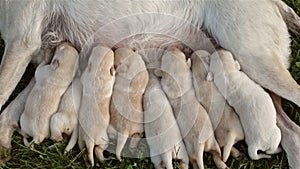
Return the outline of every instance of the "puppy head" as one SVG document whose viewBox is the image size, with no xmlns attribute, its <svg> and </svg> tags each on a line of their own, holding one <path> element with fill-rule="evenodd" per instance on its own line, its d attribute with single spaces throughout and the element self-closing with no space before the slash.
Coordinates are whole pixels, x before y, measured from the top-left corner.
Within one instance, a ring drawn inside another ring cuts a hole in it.
<svg viewBox="0 0 300 169">
<path fill-rule="evenodd" d="M 135 77 L 146 70 L 146 67 L 144 62 L 141 56 L 137 53 L 130 49 L 126 48 L 120 48 L 115 51 L 115 63 L 117 75 L 129 80 L 133 79 Z"/>
<path fill-rule="evenodd" d="M 239 64 L 238 61 L 234 60 L 233 56 L 229 51 L 221 50 L 211 55 L 210 67 L 210 71 L 215 74 L 213 75 L 216 76 L 217 74 L 221 74 L 225 72 L 230 73 L 228 72 L 240 71 L 240 69 L 241 69 Z"/>
<path fill-rule="evenodd" d="M 71 44 L 67 43 L 63 43 L 57 47 L 53 58 L 50 64 L 53 70 L 58 71 L 61 73 L 70 73 L 74 76 L 76 71 L 78 67 L 78 60 L 79 56 L 77 51 Z"/>
<path fill-rule="evenodd" d="M 192 77 L 190 69 L 191 63 L 190 59 L 186 60 L 185 56 L 180 50 L 176 49 L 171 49 L 173 50 L 168 50 L 162 57 L 161 69 L 160 73 L 162 77 L 161 81 L 163 89 L 164 89 L 168 96 L 172 98 L 176 98 L 181 96 L 189 90 L 192 86 Z"/>
<path fill-rule="evenodd" d="M 193 74 L 193 77 L 198 79 L 200 81 L 205 81 L 208 73 L 209 71 L 210 54 L 206 51 L 201 50 L 194 52 L 191 57 L 192 63 L 191 69 Z"/>
<path fill-rule="evenodd" d="M 65 114 L 61 113 L 56 113 L 51 117 L 50 124 L 51 139 L 55 141 L 61 141 L 63 138 L 62 133 L 65 133 L 69 135 L 71 134 L 71 132 L 67 132 L 69 133 L 65 132 L 69 130 L 67 130 L 67 127 L 71 127 L 66 123 L 68 123 L 68 119 Z"/>
</svg>

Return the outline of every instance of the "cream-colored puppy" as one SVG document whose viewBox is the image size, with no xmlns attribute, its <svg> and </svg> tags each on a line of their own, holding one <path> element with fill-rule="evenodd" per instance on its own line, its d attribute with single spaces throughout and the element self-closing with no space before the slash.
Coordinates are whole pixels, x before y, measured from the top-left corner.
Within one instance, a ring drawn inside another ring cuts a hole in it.
<svg viewBox="0 0 300 169">
<path fill-rule="evenodd" d="M 130 147 L 131 153 L 136 147 L 139 141 L 140 135 L 144 131 L 143 124 L 143 117 L 142 98 L 149 79 L 147 70 L 144 62 L 141 56 L 137 53 L 130 49 L 126 48 L 120 48 L 115 51 L 116 82 L 115 81 L 110 108 L 111 113 L 110 126 L 108 132 L 111 139 L 117 138 L 116 155 L 117 159 L 121 161 L 121 153 L 124 146 L 128 137 L 133 137 L 136 138 L 131 140 Z"/>
<path fill-rule="evenodd" d="M 191 69 L 193 74 L 193 82 L 196 94 L 198 100 L 204 107 L 208 113 L 210 117 L 214 130 L 215 136 L 218 142 L 220 147 L 223 148 L 223 161 L 226 162 L 230 154 L 234 157 L 238 159 L 240 152 L 232 146 L 239 141 L 244 139 L 244 133 L 238 115 L 234 112 L 233 108 L 229 106 L 225 99 L 219 92 L 213 82 L 210 81 L 207 77 L 209 70 L 209 58 L 210 54 L 208 52 L 200 50 L 193 53 L 191 57 L 192 61 Z"/>
<path fill-rule="evenodd" d="M 187 151 L 194 166 L 198 166 L 199 168 L 204 169 L 203 156 L 203 151 L 210 152 L 213 156 L 214 162 L 218 168 L 228 168 L 221 158 L 221 151 L 217 142 L 215 138 L 213 128 L 207 112 L 197 100 L 193 86 L 192 77 L 192 73 L 190 69 L 190 60 L 186 61 L 185 55 L 179 50 L 174 48 L 166 52 L 162 57 L 161 70 L 162 79 L 161 80 L 162 87 L 168 97 L 170 102 L 172 106 L 183 138 L 186 146 Z"/>
<path fill-rule="evenodd" d="M 221 50 L 211 55 L 210 67 L 210 71 L 213 75 L 214 82 L 221 93 L 235 110 L 239 116 L 245 133 L 245 140 L 248 146 L 248 153 L 251 159 L 256 160 L 263 158 L 271 158 L 270 154 L 276 154 L 280 149 L 278 148 L 281 138 L 281 134 L 280 130 L 276 125 L 276 111 L 271 99 L 267 92 L 261 87 L 253 81 L 245 74 L 240 69 L 239 63 L 235 61 L 231 53 L 225 50 Z M 265 152 L 258 154 L 259 150 Z"/>
<path fill-rule="evenodd" d="M 180 131 L 175 118 L 173 112 L 172 108 L 166 96 L 161 87 L 160 82 L 156 76 L 149 69 L 149 81 L 143 97 L 144 119 L 145 136 L 150 150 L 151 160 L 154 164 L 155 168 L 163 168 L 172 169 L 172 159 L 177 159 L 181 160 L 181 169 L 188 169 L 189 158 L 184 144 L 181 135 Z"/>
<path fill-rule="evenodd" d="M 114 55 L 112 50 L 106 47 L 98 46 L 93 47 L 91 54 L 89 58 L 88 64 L 81 76 L 82 90 L 81 105 L 79 111 L 79 130 L 78 145 L 81 150 L 86 146 L 87 150 L 88 158 L 92 166 L 94 166 L 93 152 L 95 147 L 95 153 L 97 157 L 101 162 L 105 160 L 103 155 L 103 151 L 107 148 L 109 140 L 107 133 L 107 127 L 108 127 L 110 118 L 109 113 L 109 106 L 111 98 L 113 86 L 115 80 L 114 61 Z"/>
<path fill-rule="evenodd" d="M 72 135 L 67 146 L 64 151 L 67 152 L 74 147 L 77 141 L 78 137 L 78 113 L 81 101 L 82 87 L 79 77 L 75 77 L 72 82 L 63 96 L 58 109 L 57 113 L 54 114 L 51 118 L 50 125 L 51 135 L 51 139 L 57 141 L 61 141 L 63 138 L 62 134 L 64 133 L 68 135 Z"/>
<path fill-rule="evenodd" d="M 78 66 L 78 52 L 71 45 L 67 43 L 63 43 L 56 49 L 55 54 L 50 65 L 39 66 L 35 73 L 35 78 L 36 82 L 28 97 L 26 101 L 25 108 L 20 120 L 21 129 L 23 133 L 24 139 L 24 145 L 29 146 L 30 144 L 27 140 L 28 136 L 34 137 L 31 143 L 40 143 L 46 138 L 50 137 L 50 117 L 57 111 L 61 97 L 65 92 L 72 81 Z"/>
<path fill-rule="evenodd" d="M 19 126 L 18 123 L 20 119 L 20 117 L 24 110 L 26 100 L 35 83 L 35 81 L 33 77 L 30 82 L 22 92 L 15 98 L 1 114 L 0 117 L 0 136 L 1 134 L 0 141 L 0 163 L 4 161 L 6 161 L 10 159 L 11 142 L 13 133 L 14 131 L 19 130 Z M 8 151 L 8 154 L 4 153 Z"/>
</svg>

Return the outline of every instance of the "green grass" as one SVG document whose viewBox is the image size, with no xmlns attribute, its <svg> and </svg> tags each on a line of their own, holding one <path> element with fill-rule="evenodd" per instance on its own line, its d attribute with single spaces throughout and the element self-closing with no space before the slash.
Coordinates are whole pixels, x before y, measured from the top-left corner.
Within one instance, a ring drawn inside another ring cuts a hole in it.
<svg viewBox="0 0 300 169">
<path fill-rule="evenodd" d="M 23 145 L 21 136 L 15 133 L 13 137 L 12 146 L 13 147 L 11 156 L 12 156 L 11 160 L 0 166 L 0 168 L 8 169 L 9 168 L 76 168 L 86 168 L 83 158 L 84 151 L 80 151 L 76 145 L 75 148 L 65 155 L 62 153 L 68 141 L 64 141 L 60 143 L 53 149 L 47 148 L 54 143 L 48 139 L 39 145 L 35 145 L 33 150 L 24 146 Z M 231 158 L 227 161 L 227 165 L 231 168 L 236 169 L 257 169 L 255 168 L 263 169 L 288 168 L 286 156 L 284 152 L 278 154 L 272 157 L 272 159 L 266 159 L 255 161 L 250 160 L 247 154 L 245 142 L 241 142 L 235 146 L 245 155 L 238 161 Z M 124 158 L 122 162 L 118 162 L 113 153 L 105 152 L 106 157 L 108 157 L 108 160 L 101 164 L 96 159 L 95 168 L 107 169 L 110 168 L 120 169 L 153 168 L 153 166 L 149 158 L 145 158 L 143 153 L 139 153 L 139 158 Z M 300 85 L 300 39 L 295 36 L 291 30 L 292 38 L 292 47 L 291 66 L 290 71 L 292 75 Z M 288 114 L 296 123 L 300 124 L 300 109 L 292 103 L 288 101 L 284 101 L 283 104 L 284 109 Z M 27 85 L 34 72 L 33 66 L 29 64 L 27 71 L 19 84 L 10 99 L 11 100 Z M 216 168 L 212 160 L 211 154 L 205 153 L 204 161 L 207 169 L 211 169 Z M 294 8 L 297 13 L 300 14 L 300 4 L 299 0 L 285 0 L 290 6 Z M 0 57 L 3 53 L 4 45 L 3 41 L 0 41 Z M 178 168 L 178 162 L 174 161 L 175 168 Z"/>
</svg>

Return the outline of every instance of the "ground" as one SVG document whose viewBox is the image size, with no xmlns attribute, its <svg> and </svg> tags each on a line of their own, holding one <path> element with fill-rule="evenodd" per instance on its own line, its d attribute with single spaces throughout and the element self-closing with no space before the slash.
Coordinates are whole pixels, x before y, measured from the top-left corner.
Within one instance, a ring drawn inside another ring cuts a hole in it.
<svg viewBox="0 0 300 169">
<path fill-rule="evenodd" d="M 76 145 L 75 148 L 65 155 L 63 153 L 64 148 L 68 142 L 66 141 L 60 143 L 54 148 L 50 149 L 47 147 L 53 144 L 53 142 L 49 140 L 44 141 L 41 145 L 36 145 L 34 149 L 30 149 L 24 146 L 23 145 L 21 136 L 15 133 L 13 137 L 12 146 L 13 146 L 11 160 L 0 166 L 0 168 L 8 169 L 9 168 L 82 168 L 86 168 L 82 155 L 85 151 L 80 151 Z M 236 169 L 254 169 L 256 168 L 263 169 L 288 168 L 287 158 L 284 152 L 278 154 L 272 157 L 272 159 L 266 159 L 255 161 L 250 160 L 247 154 L 245 142 L 241 142 L 235 146 L 244 153 L 243 157 L 238 161 L 231 158 L 227 161 L 227 165 L 231 168 Z M 108 168 L 122 169 L 145 168 L 149 169 L 154 168 L 149 158 L 145 158 L 143 154 L 138 151 L 137 154 L 139 158 L 132 159 L 130 158 L 124 158 L 122 162 L 118 162 L 113 154 L 106 152 L 105 155 L 110 159 L 101 164 L 96 160 L 95 168 L 107 169 Z M 296 36 L 295 32 L 291 30 L 292 40 L 292 51 L 290 72 L 300 85 L 300 35 Z M 283 104 L 284 109 L 293 120 L 298 124 L 300 124 L 300 108 L 288 101 L 284 101 Z M 32 77 L 34 70 L 31 64 L 28 68 L 26 73 L 10 99 L 11 100 L 24 88 L 29 81 L 30 77 Z M 294 8 L 298 15 L 300 14 L 300 0 L 284 0 L 287 4 Z M 206 168 L 216 168 L 210 155 L 206 152 L 204 161 Z M 0 43 L 0 56 L 2 56 L 4 45 L 3 40 Z M 174 168 L 178 168 L 178 162 L 174 161 Z"/>
</svg>

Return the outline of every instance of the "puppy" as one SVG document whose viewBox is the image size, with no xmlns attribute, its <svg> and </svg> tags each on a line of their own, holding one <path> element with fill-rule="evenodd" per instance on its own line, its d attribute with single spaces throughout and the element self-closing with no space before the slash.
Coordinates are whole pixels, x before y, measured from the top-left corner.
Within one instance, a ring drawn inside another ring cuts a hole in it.
<svg viewBox="0 0 300 169">
<path fill-rule="evenodd" d="M 238 159 L 240 152 L 232 146 L 239 141 L 244 139 L 244 133 L 239 118 L 232 108 L 227 104 L 225 99 L 219 92 L 213 82 L 207 80 L 207 75 L 209 71 L 209 58 L 210 54 L 208 52 L 199 50 L 193 53 L 191 57 L 192 61 L 192 65 L 191 68 L 193 76 L 193 82 L 196 94 L 197 100 L 201 103 L 208 113 L 210 117 L 214 130 L 215 136 L 221 148 L 223 148 L 223 161 L 226 162 L 230 154 L 234 157 Z"/>
<path fill-rule="evenodd" d="M 174 116 L 172 108 L 167 98 L 162 89 L 159 81 L 157 77 L 153 74 L 153 70 L 149 70 L 149 81 L 143 97 L 144 119 L 145 136 L 150 149 L 151 160 L 154 164 L 155 168 L 163 168 L 165 167 L 169 169 L 173 168 L 172 163 L 172 159 L 181 159 L 181 168 L 188 169 L 189 158 L 184 144 L 181 135 L 180 131 Z"/>
<path fill-rule="evenodd" d="M 74 147 L 77 141 L 78 137 L 78 113 L 81 101 L 82 87 L 80 80 L 77 76 L 68 88 L 64 95 L 63 96 L 58 109 L 57 113 L 54 114 L 51 118 L 50 125 L 51 135 L 51 139 L 56 141 L 60 141 L 63 139 L 62 134 L 63 133 L 68 134 L 66 135 L 71 135 L 70 141 L 65 149 L 65 152 L 67 152 Z"/>
<path fill-rule="evenodd" d="M 137 146 L 140 137 L 140 133 L 144 133 L 143 124 L 143 113 L 142 102 L 143 94 L 147 85 L 149 79 L 145 64 L 141 56 L 130 49 L 126 48 L 118 48 L 115 52 L 116 81 L 113 89 L 112 100 L 110 105 L 111 117 L 110 122 L 110 126 L 108 132 L 111 139 L 117 138 L 116 155 L 117 159 L 121 161 L 121 153 L 124 146 L 128 137 L 133 137 L 136 139 L 132 139 L 130 145 L 130 151 L 132 152 Z"/>
<path fill-rule="evenodd" d="M 214 162 L 218 168 L 228 168 L 221 158 L 221 151 L 217 142 L 214 136 L 213 128 L 207 112 L 197 100 L 195 94 L 192 81 L 192 74 L 190 70 L 190 60 L 186 61 L 185 55 L 179 50 L 175 48 L 168 50 L 162 57 L 161 67 L 162 71 L 160 72 L 162 76 L 161 82 L 163 90 L 164 90 L 173 108 L 174 113 L 186 146 L 187 151 L 192 162 L 195 167 L 198 165 L 199 168 L 204 169 L 203 156 L 203 151 L 210 152 L 213 156 Z"/>
<path fill-rule="evenodd" d="M 92 167 L 94 164 L 93 151 L 95 146 L 95 153 L 98 158 L 102 163 L 105 159 L 103 155 L 103 151 L 107 148 L 109 139 L 107 133 L 107 128 L 109 124 L 110 117 L 109 112 L 109 106 L 111 98 L 113 86 L 115 80 L 114 61 L 114 55 L 112 50 L 106 47 L 98 45 L 93 48 L 88 62 L 88 65 L 82 74 L 80 80 L 82 84 L 82 94 L 81 105 L 79 111 L 79 132 L 78 145 L 81 150 L 86 146 L 87 150 L 88 158 Z"/>
<path fill-rule="evenodd" d="M 14 131 L 19 130 L 19 126 L 18 123 L 21 115 L 24 110 L 26 100 L 35 83 L 34 77 L 23 91 L 15 98 L 1 114 L 0 117 L 0 133 L 1 137 L 0 138 L 0 162 L 9 160 L 10 156 L 11 144 L 12 136 Z M 4 153 L 7 149 L 9 153 L 7 158 Z"/>
<path fill-rule="evenodd" d="M 50 65 L 39 66 L 35 73 L 35 80 L 36 82 L 27 99 L 26 102 L 24 111 L 20 119 L 21 131 L 23 132 L 24 142 L 25 145 L 28 146 L 32 143 L 40 143 L 46 138 L 50 137 L 50 117 L 56 112 L 59 105 L 60 100 L 62 96 L 65 92 L 72 81 L 78 66 L 78 53 L 71 45 L 67 43 L 62 43 L 57 49 Z M 34 138 L 30 144 L 27 139 L 30 136 Z"/>
<path fill-rule="evenodd" d="M 221 94 L 225 97 L 228 102 L 235 110 L 239 116 L 245 133 L 245 140 L 248 146 L 248 152 L 251 159 L 256 160 L 263 158 L 270 158 L 271 156 L 267 154 L 274 154 L 280 151 L 278 147 L 281 139 L 281 134 L 280 130 L 276 125 L 276 110 L 269 95 L 264 90 L 264 89 L 254 82 L 245 74 L 240 69 L 239 63 L 235 61 L 231 53 L 227 51 L 221 50 L 211 55 L 210 67 L 210 71 L 213 75 L 214 82 Z M 258 154 L 258 150 L 265 152 L 265 153 Z"/>
<path fill-rule="evenodd" d="M 271 92 L 270 94 L 277 112 L 277 117 L 276 115 L 277 122 L 277 126 L 280 128 L 282 136 L 281 140 L 281 144 L 287 155 L 289 166 L 292 169 L 300 168 L 300 160 L 299 162 L 300 156 L 300 148 L 299 144 L 300 140 L 300 127 L 288 117 L 282 108 L 281 103 L 281 98 L 277 95 Z"/>
</svg>

